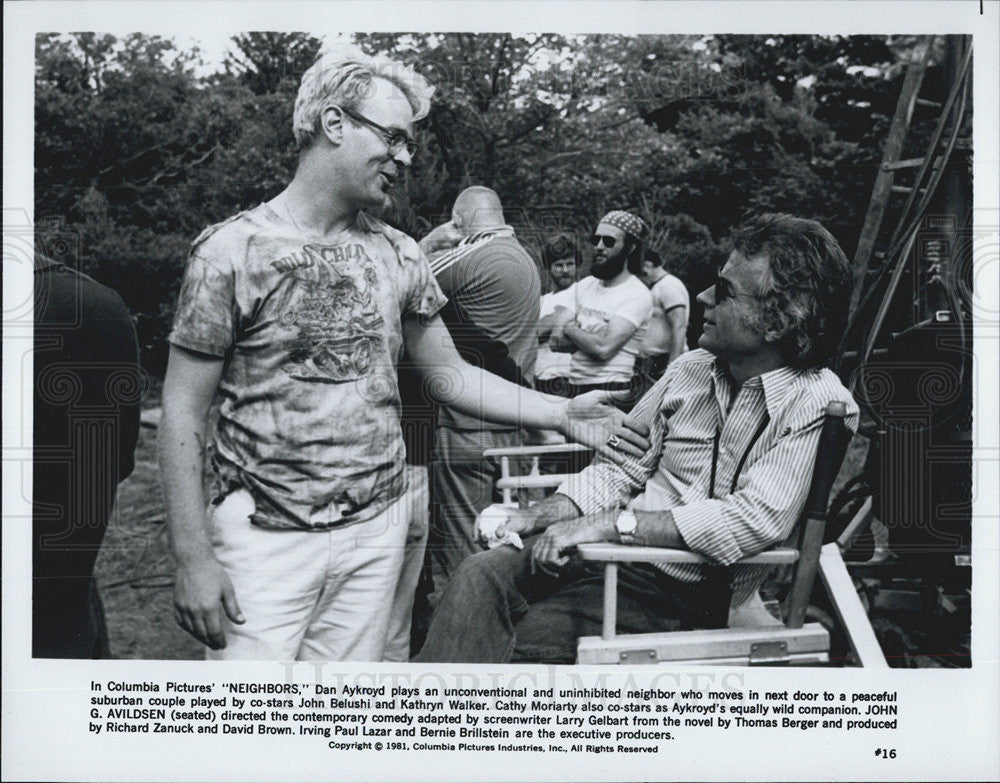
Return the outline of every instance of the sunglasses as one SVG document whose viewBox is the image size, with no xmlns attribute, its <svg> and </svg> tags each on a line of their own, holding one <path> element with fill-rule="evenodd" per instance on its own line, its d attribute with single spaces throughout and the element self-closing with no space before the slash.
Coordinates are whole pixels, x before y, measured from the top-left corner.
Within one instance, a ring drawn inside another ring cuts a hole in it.
<svg viewBox="0 0 1000 783">
<path fill-rule="evenodd" d="M 743 293 L 733 290 L 732 284 L 727 279 L 722 276 L 722 269 L 718 268 L 713 282 L 714 290 L 714 297 L 716 305 L 720 304 L 729 299 L 744 298 L 758 299 L 762 297 L 755 294 Z"/>
<path fill-rule="evenodd" d="M 591 243 L 595 248 L 602 245 L 606 248 L 609 249 L 615 246 L 618 242 L 617 238 L 607 235 L 593 234 L 590 239 Z"/>
</svg>

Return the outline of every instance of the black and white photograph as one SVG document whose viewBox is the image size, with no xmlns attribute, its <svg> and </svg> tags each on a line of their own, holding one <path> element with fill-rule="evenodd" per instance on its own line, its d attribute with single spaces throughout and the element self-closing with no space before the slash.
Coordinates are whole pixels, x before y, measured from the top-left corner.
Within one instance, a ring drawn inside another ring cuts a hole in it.
<svg viewBox="0 0 1000 783">
<path fill-rule="evenodd" d="M 4 299 L 4 779 L 477 779 L 993 779 L 1000 771 L 997 651 L 998 260 L 997 3 L 953 3 L 815 3 L 700 3 L 570 4 L 327 3 L 290 5 L 214 3 L 6 3 L 5 50 Z M 737 761 L 794 742 L 789 762 Z M 62 760 L 59 744 L 100 761 Z"/>
</svg>

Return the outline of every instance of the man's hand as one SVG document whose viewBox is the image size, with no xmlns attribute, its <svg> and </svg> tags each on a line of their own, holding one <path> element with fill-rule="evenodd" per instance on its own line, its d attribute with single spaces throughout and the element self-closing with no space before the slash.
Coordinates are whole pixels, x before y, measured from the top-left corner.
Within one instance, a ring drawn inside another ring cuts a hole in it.
<svg viewBox="0 0 1000 783">
<path fill-rule="evenodd" d="M 574 311 L 558 305 L 551 317 L 551 328 L 548 345 L 550 350 L 554 352 L 571 353 L 577 351 L 577 346 L 565 336 L 564 330 L 567 325 L 575 323 L 576 315 Z"/>
<path fill-rule="evenodd" d="M 561 305 L 559 305 L 554 308 L 552 319 L 553 319 L 553 326 L 563 327 L 567 324 L 574 321 L 576 316 L 575 311 Z"/>
<path fill-rule="evenodd" d="M 650 449 L 649 426 L 623 414 L 613 403 L 629 392 L 593 391 L 568 401 L 563 424 L 559 429 L 568 439 L 593 448 L 600 455 L 618 464 L 622 464 L 630 457 L 641 457 Z"/>
<path fill-rule="evenodd" d="M 419 241 L 419 245 L 427 256 L 453 248 L 463 238 L 463 234 L 459 231 L 451 221 L 450 221 L 435 228 Z"/>
<path fill-rule="evenodd" d="M 550 334 L 548 344 L 550 351 L 557 353 L 574 353 L 577 349 L 577 345 L 567 338 L 564 333 L 564 329 L 567 324 L 574 321 L 570 319 L 554 326 Z"/>
<path fill-rule="evenodd" d="M 222 614 L 223 610 L 232 622 L 240 624 L 246 621 L 240 609 L 231 583 L 224 570 L 213 555 L 191 563 L 178 565 L 174 593 L 175 617 L 179 625 L 187 632 L 212 649 L 225 649 L 226 641 Z"/>
<path fill-rule="evenodd" d="M 567 562 L 572 554 L 572 550 L 577 544 L 617 540 L 615 521 L 619 512 L 615 508 L 576 518 L 555 523 L 546 528 L 535 542 L 532 551 L 532 563 L 537 564 L 543 568 L 547 566 L 562 566 Z"/>
</svg>

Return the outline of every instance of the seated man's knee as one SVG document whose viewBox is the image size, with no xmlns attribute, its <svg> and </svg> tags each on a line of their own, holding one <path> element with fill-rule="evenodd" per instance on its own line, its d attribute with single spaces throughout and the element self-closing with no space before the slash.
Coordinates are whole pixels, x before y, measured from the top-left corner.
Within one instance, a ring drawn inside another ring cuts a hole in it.
<svg viewBox="0 0 1000 783">
<path fill-rule="evenodd" d="M 509 546 L 502 546 L 490 550 L 479 552 L 470 556 L 461 562 L 452 580 L 459 583 L 480 581 L 484 579 L 492 580 L 498 575 L 505 574 L 515 567 L 520 558 L 521 552 L 513 547 Z"/>
</svg>

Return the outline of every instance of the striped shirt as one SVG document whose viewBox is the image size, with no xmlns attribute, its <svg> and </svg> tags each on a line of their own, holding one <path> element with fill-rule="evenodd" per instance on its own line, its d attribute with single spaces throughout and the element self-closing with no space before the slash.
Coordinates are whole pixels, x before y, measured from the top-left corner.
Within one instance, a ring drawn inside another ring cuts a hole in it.
<svg viewBox="0 0 1000 783">
<path fill-rule="evenodd" d="M 432 254 L 429 259 L 432 272 L 436 277 L 478 248 L 498 236 L 514 236 L 514 229 L 510 226 L 505 225 L 482 231 L 470 236 L 465 237 L 453 248 Z"/>
<path fill-rule="evenodd" d="M 587 469 L 565 481 L 558 491 L 572 499 L 584 515 L 624 504 L 637 511 L 670 511 L 686 547 L 727 566 L 783 542 L 793 529 L 805 505 L 825 409 L 831 399 L 847 403 L 846 426 L 856 432 L 859 408 L 832 371 L 780 368 L 749 379 L 737 388 L 715 356 L 700 348 L 680 356 L 631 413 L 650 428 L 651 450 L 621 467 L 598 457 Z M 768 566 L 735 565 L 732 569 L 735 605 L 751 597 L 768 573 Z M 705 580 L 703 566 L 691 564 L 656 564 L 666 573 L 687 583 Z M 717 431 L 719 436 L 712 497 L 713 452 Z M 729 493 L 735 477 L 735 492 Z"/>
</svg>

